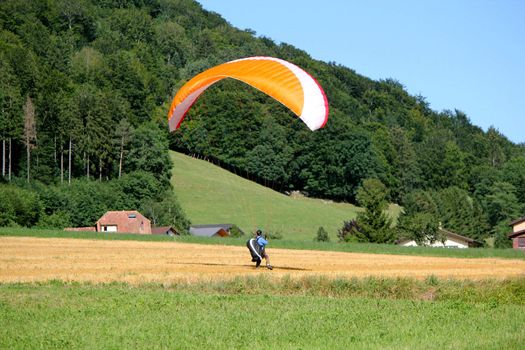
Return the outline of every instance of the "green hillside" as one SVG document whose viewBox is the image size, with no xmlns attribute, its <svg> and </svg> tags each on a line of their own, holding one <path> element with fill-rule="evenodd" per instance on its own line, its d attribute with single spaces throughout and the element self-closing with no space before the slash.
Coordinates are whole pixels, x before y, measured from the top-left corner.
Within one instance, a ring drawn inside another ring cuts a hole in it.
<svg viewBox="0 0 525 350">
<path fill-rule="evenodd" d="M 287 239 L 293 239 L 310 240 L 314 238 L 319 226 L 323 226 L 329 233 L 332 240 L 336 240 L 336 233 L 344 221 L 355 217 L 356 213 L 359 209 L 355 205 L 301 197 L 293 197 L 285 195 L 235 175 L 206 161 L 197 159 L 175 152 L 169 152 L 174 163 L 172 182 L 181 205 L 193 224 L 226 223 L 234 223 L 247 233 L 251 232 L 258 227 L 262 228 L 266 231 L 279 232 Z"/>
</svg>

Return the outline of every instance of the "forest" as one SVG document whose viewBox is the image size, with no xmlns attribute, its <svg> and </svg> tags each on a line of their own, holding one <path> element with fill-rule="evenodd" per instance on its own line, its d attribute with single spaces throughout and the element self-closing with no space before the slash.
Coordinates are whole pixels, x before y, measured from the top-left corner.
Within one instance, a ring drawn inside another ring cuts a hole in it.
<svg viewBox="0 0 525 350">
<path fill-rule="evenodd" d="M 25 0 L 8 0 L 0 2 L 0 139 L 1 143 L 0 226 L 12 225 L 46 227 L 91 226 L 105 210 L 139 208 L 157 224 L 173 224 L 182 229 L 190 223 L 169 184 L 171 164 L 168 149 L 215 159 L 224 166 L 282 192 L 299 191 L 308 196 L 355 203 L 380 213 L 386 201 L 405 207 L 394 234 L 379 239 L 356 232 L 354 240 L 389 242 L 404 234 L 421 241 L 436 234 L 438 225 L 481 241 L 491 237 L 497 247 L 506 247 L 509 222 L 525 214 L 525 144 L 512 143 L 494 127 L 482 131 L 460 110 L 433 111 L 423 96 L 411 96 L 396 78 L 374 81 L 338 63 L 317 61 L 299 48 L 258 35 L 252 29 L 236 29 L 216 13 L 206 11 L 194 0 Z M 326 128 L 312 133 L 287 109 L 260 92 L 236 81 L 224 80 L 208 90 L 190 110 L 179 131 L 169 135 L 166 118 L 169 105 L 178 88 L 197 73 L 223 62 L 249 56 L 270 56 L 288 60 L 309 72 L 325 89 L 331 110 Z M 367 227 L 366 214 L 353 227 Z M 379 228 L 393 223 L 381 217 Z"/>
</svg>

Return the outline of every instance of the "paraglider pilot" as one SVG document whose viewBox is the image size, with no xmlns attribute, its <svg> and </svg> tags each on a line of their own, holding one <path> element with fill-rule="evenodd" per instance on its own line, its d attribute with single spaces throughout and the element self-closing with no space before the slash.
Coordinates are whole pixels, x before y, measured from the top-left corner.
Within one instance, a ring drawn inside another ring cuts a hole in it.
<svg viewBox="0 0 525 350">
<path fill-rule="evenodd" d="M 266 262 L 266 267 L 271 270 L 274 269 L 270 263 L 269 257 L 266 252 L 265 247 L 268 243 L 268 242 L 262 234 L 262 231 L 258 229 L 256 232 L 256 237 L 251 239 L 247 241 L 247 246 L 249 250 L 252 257 L 252 262 L 256 262 L 256 268 L 258 268 L 262 262 L 262 258 L 264 258 Z"/>
</svg>

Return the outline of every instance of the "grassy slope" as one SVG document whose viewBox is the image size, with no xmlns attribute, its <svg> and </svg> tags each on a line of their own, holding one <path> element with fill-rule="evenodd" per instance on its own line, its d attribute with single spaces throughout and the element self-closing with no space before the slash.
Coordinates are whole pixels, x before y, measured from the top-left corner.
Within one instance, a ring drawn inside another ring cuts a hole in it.
<svg viewBox="0 0 525 350">
<path fill-rule="evenodd" d="M 171 156 L 174 163 L 172 182 L 180 202 L 193 224 L 228 223 L 234 223 L 247 233 L 251 232 L 260 227 L 267 231 L 280 232 L 287 239 L 310 240 L 314 238 L 319 227 L 323 226 L 334 241 L 338 230 L 344 221 L 355 217 L 358 208 L 350 204 L 332 202 L 323 200 L 300 197 L 296 198 L 287 196 L 245 179 L 203 160 L 198 160 L 176 152 L 171 152 Z"/>
</svg>

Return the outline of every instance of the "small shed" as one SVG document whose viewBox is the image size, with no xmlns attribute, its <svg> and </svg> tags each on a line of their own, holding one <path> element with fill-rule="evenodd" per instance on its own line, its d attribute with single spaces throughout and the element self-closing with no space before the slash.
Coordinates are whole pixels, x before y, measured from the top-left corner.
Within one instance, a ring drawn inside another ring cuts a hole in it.
<svg viewBox="0 0 525 350">
<path fill-rule="evenodd" d="M 137 211 L 108 211 L 97 221 L 96 226 L 97 232 L 111 232 L 128 233 L 151 234 L 151 221 Z"/>
<path fill-rule="evenodd" d="M 512 239 L 514 249 L 518 249 L 525 250 L 525 217 L 522 217 L 514 221 L 509 224 L 512 228 L 512 232 L 507 236 L 511 239 Z"/>
<path fill-rule="evenodd" d="M 440 229 L 439 232 L 444 239 L 442 240 L 438 240 L 432 243 L 427 242 L 422 246 L 434 247 L 457 248 L 462 248 L 481 247 L 482 243 L 471 238 L 463 236 L 458 234 L 444 229 Z M 396 244 L 407 247 L 414 246 L 419 246 L 415 240 L 406 238 L 396 241 Z"/>
<path fill-rule="evenodd" d="M 172 226 L 162 226 L 160 227 L 152 227 L 151 231 L 152 234 L 163 235 L 173 236 L 177 235 L 177 236 L 181 234 Z"/>
<path fill-rule="evenodd" d="M 230 231 L 233 226 L 232 224 L 208 224 L 206 225 L 191 225 L 189 229 L 190 234 L 195 236 L 208 237 L 226 237 L 230 236 Z"/>
</svg>

